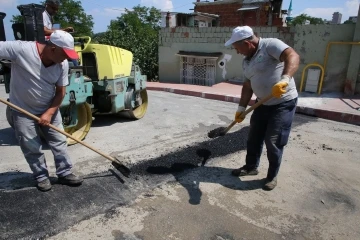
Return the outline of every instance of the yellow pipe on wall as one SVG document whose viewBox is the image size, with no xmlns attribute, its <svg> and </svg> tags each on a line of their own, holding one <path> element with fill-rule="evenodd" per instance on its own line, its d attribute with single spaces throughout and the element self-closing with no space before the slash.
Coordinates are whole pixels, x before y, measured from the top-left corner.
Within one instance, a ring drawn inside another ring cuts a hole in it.
<svg viewBox="0 0 360 240">
<path fill-rule="evenodd" d="M 347 45 L 360 45 L 360 42 L 329 42 L 327 45 L 326 52 L 324 60 L 324 73 L 325 73 L 327 65 L 329 53 L 330 48 L 332 44 Z M 320 86 L 318 92 L 318 94 L 321 94 L 322 87 L 323 83 L 323 79 L 321 79 L 320 82 Z"/>
<path fill-rule="evenodd" d="M 303 70 L 302 74 L 301 83 L 299 91 L 302 92 L 304 79 L 305 75 L 305 70 L 310 67 L 312 66 L 316 66 L 320 68 L 322 71 L 321 75 L 320 82 L 322 82 L 324 77 L 325 73 L 323 66 L 317 63 L 311 63 L 307 65 L 306 65 Z"/>
</svg>

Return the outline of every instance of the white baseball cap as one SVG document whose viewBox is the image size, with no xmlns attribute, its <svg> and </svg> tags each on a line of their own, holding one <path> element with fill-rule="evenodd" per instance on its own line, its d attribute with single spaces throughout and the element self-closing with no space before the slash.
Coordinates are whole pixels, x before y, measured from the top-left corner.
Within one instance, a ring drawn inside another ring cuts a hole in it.
<svg viewBox="0 0 360 240">
<path fill-rule="evenodd" d="M 248 26 L 240 26 L 233 29 L 231 38 L 225 43 L 226 48 L 228 46 L 229 46 L 235 42 L 248 38 L 254 35 L 252 28 L 251 28 Z"/>
<path fill-rule="evenodd" d="M 50 36 L 49 40 L 54 44 L 59 47 L 63 49 L 67 56 L 71 59 L 78 59 L 79 57 L 77 53 L 74 48 L 74 39 L 70 33 L 60 30 L 55 30 Z"/>
</svg>

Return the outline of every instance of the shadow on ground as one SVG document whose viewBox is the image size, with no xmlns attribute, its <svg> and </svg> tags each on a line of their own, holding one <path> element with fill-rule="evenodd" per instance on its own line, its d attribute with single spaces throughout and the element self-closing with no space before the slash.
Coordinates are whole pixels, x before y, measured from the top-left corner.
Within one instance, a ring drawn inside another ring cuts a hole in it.
<svg viewBox="0 0 360 240">
<path fill-rule="evenodd" d="M 13 146 L 18 145 L 18 143 L 15 135 L 15 131 L 10 127 L 9 128 L 1 129 L 0 130 L 0 146 Z"/>
<path fill-rule="evenodd" d="M 111 213 L 111 209 L 127 204 L 141 194 L 169 181 L 179 181 L 189 192 L 189 203 L 194 204 L 200 204 L 202 192 L 198 189 L 199 182 L 213 182 L 235 190 L 250 190 L 260 188 L 261 180 L 250 181 L 246 182 L 230 175 L 231 169 L 206 166 L 206 162 L 216 158 L 220 159 L 234 153 L 245 150 L 249 127 L 245 126 L 239 130 L 228 133 L 224 136 L 219 137 L 196 144 L 177 149 L 170 153 L 151 159 L 146 159 L 130 167 L 132 174 L 129 178 L 125 178 L 114 169 L 102 173 L 86 176 L 82 186 L 74 188 L 61 185 L 54 185 L 53 190 L 43 193 L 34 188 L 16 190 L 0 191 L 1 206 L 0 215 L 0 239 L 19 238 L 41 238 L 54 235 L 83 220 L 102 213 Z M 299 121 L 294 121 L 294 127 L 306 123 L 310 118 L 300 117 Z M 244 164 L 244 160 L 239 159 L 239 167 Z M 0 175 L 0 180 L 9 175 Z M 24 179 L 29 179 L 29 176 L 24 176 Z"/>
<path fill-rule="evenodd" d="M 9 171 L 9 172 L 0 173 L 0 190 L 10 190 L 8 189 L 16 190 L 21 189 L 32 188 L 36 187 L 36 185 L 32 174 L 28 172 L 13 171 Z M 52 184 L 56 184 L 57 182 L 57 178 L 51 177 L 50 176 L 50 180 Z"/>
<path fill-rule="evenodd" d="M 213 183 L 222 185 L 224 187 L 235 190 L 240 190 L 245 191 L 254 190 L 262 188 L 265 182 L 265 179 L 260 179 L 243 181 L 238 177 L 232 176 L 231 172 L 233 169 L 218 167 L 212 167 L 204 166 L 203 164 L 199 167 L 193 164 L 175 163 L 170 168 L 162 167 L 149 167 L 146 171 L 152 174 L 173 174 L 175 180 L 183 186 L 187 190 L 189 197 L 189 203 L 193 205 L 198 205 L 201 201 L 202 192 L 199 186 L 201 182 L 206 183 Z M 184 177 L 177 173 L 187 170 L 191 170 L 193 169 L 197 169 Z M 199 150 L 205 150 L 204 148 Z"/>
<path fill-rule="evenodd" d="M 114 124 L 130 122 L 135 120 L 121 116 L 113 115 L 108 114 L 110 115 L 94 115 L 94 119 L 92 123 L 91 127 L 99 127 L 110 126 Z"/>
</svg>

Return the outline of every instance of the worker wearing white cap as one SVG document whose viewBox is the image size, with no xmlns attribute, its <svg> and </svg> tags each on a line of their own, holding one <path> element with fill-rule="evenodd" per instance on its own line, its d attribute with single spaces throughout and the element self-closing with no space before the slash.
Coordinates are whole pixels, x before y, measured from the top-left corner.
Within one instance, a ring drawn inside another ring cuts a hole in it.
<svg viewBox="0 0 360 240">
<path fill-rule="evenodd" d="M 23 41 L 12 41 L 0 42 L 0 58 L 11 60 L 11 75 L 9 99 L 12 103 L 37 116 L 41 119 L 37 122 L 14 109 L 11 110 L 11 116 L 14 124 L 15 134 L 21 149 L 32 171 L 37 184 L 38 189 L 42 191 L 48 191 L 52 187 L 50 181 L 44 154 L 42 152 L 42 142 L 38 134 L 40 129 L 54 156 L 56 171 L 59 183 L 69 185 L 77 185 L 81 184 L 83 180 L 72 173 L 72 163 L 67 151 L 67 137 L 48 127 L 49 123 L 63 130 L 62 119 L 59 108 L 65 95 L 65 88 L 69 84 L 68 77 L 69 66 L 67 59 L 78 59 L 78 55 L 74 49 L 74 39 L 70 34 L 64 31 L 58 30 L 50 34 L 50 40 L 43 44 L 37 42 Z"/>
<path fill-rule="evenodd" d="M 280 40 L 275 38 L 259 38 L 255 36 L 252 29 L 248 25 L 234 28 L 231 38 L 225 44 L 225 46 L 233 46 L 237 53 L 244 55 L 242 66 L 244 79 L 240 102 L 234 118 L 238 123 L 243 121 L 244 119 L 241 115 L 246 109 L 253 93 L 257 96 L 257 101 L 271 94 L 274 97 L 253 111 L 250 121 L 250 131 L 248 136 L 246 162 L 244 166 L 238 169 L 233 170 L 232 174 L 236 176 L 257 175 L 264 141 L 266 146 L 269 165 L 267 176 L 264 186 L 264 190 L 271 190 L 275 188 L 277 184 L 277 177 L 280 167 L 284 148 L 288 141 L 297 103 L 298 94 L 293 76 L 299 67 L 299 55 L 289 46 Z"/>
</svg>

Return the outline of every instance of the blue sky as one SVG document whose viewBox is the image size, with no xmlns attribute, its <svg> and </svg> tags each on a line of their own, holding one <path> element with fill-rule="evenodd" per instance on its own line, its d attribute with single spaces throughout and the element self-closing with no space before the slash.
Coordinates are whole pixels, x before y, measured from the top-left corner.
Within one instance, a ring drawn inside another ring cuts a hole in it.
<svg viewBox="0 0 360 240">
<path fill-rule="evenodd" d="M 105 31 L 111 19 L 113 19 L 122 14 L 125 8 L 130 9 L 138 4 L 146 6 L 153 6 L 164 11 L 187 12 L 192 12 L 193 4 L 196 0 L 117 0 L 82 0 L 83 7 L 87 13 L 93 15 L 95 24 L 94 25 L 94 32 L 98 32 Z M 349 18 L 349 16 L 356 16 L 360 2 L 360 0 L 293 0 L 293 14 L 294 16 L 305 13 L 311 16 L 331 20 L 333 13 L 337 11 L 343 14 L 342 21 L 343 22 Z M 4 21 L 7 37 L 9 40 L 13 39 L 12 34 L 10 20 L 12 15 L 19 14 L 16 6 L 20 4 L 39 3 L 39 0 L 0 0 L 0 11 L 8 14 Z M 283 0 L 283 9 L 287 9 L 291 0 Z"/>
</svg>

